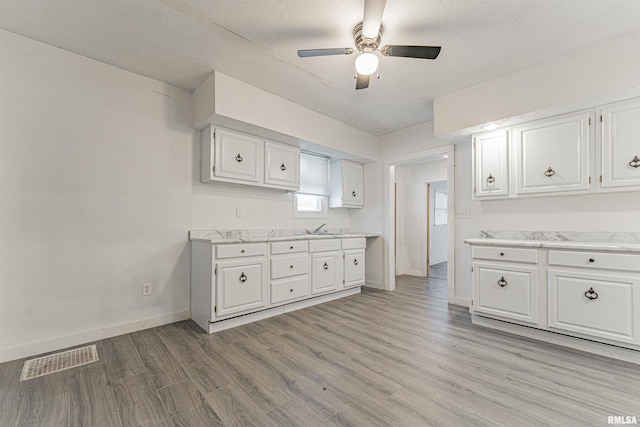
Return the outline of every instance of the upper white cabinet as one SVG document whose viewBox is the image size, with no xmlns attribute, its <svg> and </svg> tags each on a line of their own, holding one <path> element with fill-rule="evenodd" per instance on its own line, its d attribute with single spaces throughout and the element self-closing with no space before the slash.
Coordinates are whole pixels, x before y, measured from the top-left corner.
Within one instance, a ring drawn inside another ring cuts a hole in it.
<svg viewBox="0 0 640 427">
<path fill-rule="evenodd" d="M 599 191 L 622 191 L 640 189 L 640 101 L 634 100 L 607 105 L 599 109 L 600 123 L 599 135 L 601 139 L 600 150 L 600 182 Z"/>
<path fill-rule="evenodd" d="M 299 148 L 267 141 L 265 144 L 265 184 L 281 187 L 286 189 L 299 190 L 299 185 L 300 152 Z"/>
<path fill-rule="evenodd" d="M 364 200 L 363 189 L 364 188 L 363 165 L 358 163 L 344 160 L 335 160 L 330 162 L 330 193 L 329 208 L 346 207 L 358 208 L 363 207 Z"/>
<path fill-rule="evenodd" d="M 290 190 L 297 190 L 299 186 L 299 148 L 283 144 L 263 140 L 253 136 L 210 126 L 202 130 L 201 139 L 201 181 L 205 183 L 216 181 Z"/>
<path fill-rule="evenodd" d="M 547 193 L 588 192 L 590 188 L 589 175 L 590 144 L 592 139 L 590 135 L 590 125 L 593 112 L 587 111 L 568 115 L 546 119 L 515 126 L 512 129 L 515 160 L 516 178 L 516 195 Z"/>
<path fill-rule="evenodd" d="M 209 154 L 213 154 L 213 158 L 209 160 L 209 164 L 214 164 L 209 170 L 205 171 L 209 177 L 209 180 L 217 178 L 224 178 L 243 181 L 255 182 L 259 182 L 262 170 L 261 166 L 263 155 L 263 141 L 257 138 L 242 134 L 221 129 L 208 128 L 207 137 L 202 146 L 209 148 Z"/>
<path fill-rule="evenodd" d="M 474 192 L 475 199 L 486 198 L 491 198 L 508 197 L 509 191 L 508 158 L 509 130 L 502 130 L 473 136 L 474 158 L 474 175 L 475 179 Z"/>
</svg>

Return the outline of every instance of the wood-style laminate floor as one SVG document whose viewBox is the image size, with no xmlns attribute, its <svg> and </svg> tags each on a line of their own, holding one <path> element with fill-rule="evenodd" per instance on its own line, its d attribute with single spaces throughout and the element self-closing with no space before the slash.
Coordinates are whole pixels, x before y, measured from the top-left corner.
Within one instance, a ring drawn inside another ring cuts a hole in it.
<svg viewBox="0 0 640 427">
<path fill-rule="evenodd" d="M 0 364 L 0 426 L 173 426 L 321 426 L 342 425 L 365 426 L 448 426 L 607 425 L 607 416 L 640 416 L 640 367 L 471 325 L 467 309 L 447 305 L 445 279 L 399 276 L 395 293 L 367 290 L 358 295 L 207 336 L 191 320 L 97 342 L 100 362 L 22 383 L 17 382 L 23 361 Z"/>
</svg>

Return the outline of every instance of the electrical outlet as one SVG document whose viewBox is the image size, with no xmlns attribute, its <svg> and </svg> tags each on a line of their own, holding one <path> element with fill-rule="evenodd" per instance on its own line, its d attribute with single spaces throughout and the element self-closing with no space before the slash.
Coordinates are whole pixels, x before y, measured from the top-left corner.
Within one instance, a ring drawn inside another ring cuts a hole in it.
<svg viewBox="0 0 640 427">
<path fill-rule="evenodd" d="M 142 295 L 144 296 L 148 296 L 152 294 L 152 283 L 148 282 L 142 284 Z"/>
<path fill-rule="evenodd" d="M 456 219 L 463 219 L 470 218 L 471 216 L 471 214 L 470 210 L 459 210 L 461 211 L 456 211 L 455 214 Z"/>
<path fill-rule="evenodd" d="M 242 218 L 242 212 L 241 208 L 237 207 L 239 208 L 236 208 L 236 218 Z"/>
</svg>

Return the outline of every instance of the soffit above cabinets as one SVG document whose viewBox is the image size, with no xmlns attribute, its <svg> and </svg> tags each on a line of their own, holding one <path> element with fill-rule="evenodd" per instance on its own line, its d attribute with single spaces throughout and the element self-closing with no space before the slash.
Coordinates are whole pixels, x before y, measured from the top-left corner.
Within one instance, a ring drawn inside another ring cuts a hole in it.
<svg viewBox="0 0 640 427">
<path fill-rule="evenodd" d="M 388 0 L 383 17 L 383 43 L 442 45 L 442 52 L 436 61 L 381 57 L 380 79 L 373 81 L 368 90 L 354 91 L 354 57 L 297 58 L 297 49 L 325 47 L 353 47 L 352 29 L 362 19 L 363 1 L 328 0 L 320 2 L 302 1 L 164 0 L 105 2 L 89 2 L 82 0 L 1 0 L 0 5 L 0 28 L 192 91 L 214 70 L 375 135 L 381 135 L 432 119 L 434 98 L 578 49 L 640 29 L 640 3 L 635 0 L 608 2 L 597 0 L 531 1 L 495 0 L 486 1 L 462 0 L 442 1 Z"/>
</svg>

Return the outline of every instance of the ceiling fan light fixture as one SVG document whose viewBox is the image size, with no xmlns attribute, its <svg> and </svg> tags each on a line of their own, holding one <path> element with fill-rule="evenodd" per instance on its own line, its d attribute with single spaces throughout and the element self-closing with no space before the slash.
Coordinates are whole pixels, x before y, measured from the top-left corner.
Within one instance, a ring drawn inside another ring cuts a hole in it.
<svg viewBox="0 0 640 427">
<path fill-rule="evenodd" d="M 356 70 L 358 74 L 366 75 L 370 75 L 374 73 L 378 68 L 379 59 L 374 53 L 370 52 L 364 52 L 357 57 L 355 63 Z"/>
</svg>

